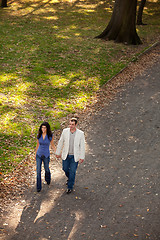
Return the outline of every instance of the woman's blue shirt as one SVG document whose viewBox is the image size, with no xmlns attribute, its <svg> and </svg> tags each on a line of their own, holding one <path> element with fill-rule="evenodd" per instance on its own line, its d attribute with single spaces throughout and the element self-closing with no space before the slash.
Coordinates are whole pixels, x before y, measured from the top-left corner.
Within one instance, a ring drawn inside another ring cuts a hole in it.
<svg viewBox="0 0 160 240">
<path fill-rule="evenodd" d="M 50 152 L 49 149 L 50 143 L 52 139 L 52 137 L 49 137 L 49 139 L 47 134 L 44 139 L 44 141 L 42 136 L 41 134 L 41 137 L 38 139 L 38 138 L 37 136 L 38 141 L 39 141 L 39 146 L 37 152 L 37 154 L 40 158 L 43 154 L 46 158 L 50 156 Z"/>
</svg>

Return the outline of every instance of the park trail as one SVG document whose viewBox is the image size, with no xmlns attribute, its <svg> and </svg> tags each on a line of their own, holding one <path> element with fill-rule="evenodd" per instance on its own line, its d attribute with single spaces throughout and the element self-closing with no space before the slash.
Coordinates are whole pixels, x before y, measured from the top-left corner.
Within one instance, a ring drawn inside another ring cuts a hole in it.
<svg viewBox="0 0 160 240">
<path fill-rule="evenodd" d="M 160 240 L 160 189 L 159 187 L 160 181 L 159 173 L 160 165 L 160 62 L 159 53 L 154 58 L 153 64 L 149 64 L 145 71 L 141 74 L 136 76 L 133 81 L 126 83 L 110 103 L 105 105 L 93 114 L 84 129 L 86 138 L 86 161 L 78 167 L 74 192 L 68 195 L 65 193 L 66 187 L 65 183 L 66 179 L 61 169 L 61 162 L 53 159 L 50 164 L 52 175 L 52 181 L 50 186 L 43 184 L 43 188 L 41 192 L 37 193 L 35 187 L 35 174 L 34 174 L 32 186 L 28 189 L 22 197 L 12 201 L 3 214 L 1 221 L 1 240 L 99 240 L 146 240 L 144 239 L 156 240 Z"/>
</svg>

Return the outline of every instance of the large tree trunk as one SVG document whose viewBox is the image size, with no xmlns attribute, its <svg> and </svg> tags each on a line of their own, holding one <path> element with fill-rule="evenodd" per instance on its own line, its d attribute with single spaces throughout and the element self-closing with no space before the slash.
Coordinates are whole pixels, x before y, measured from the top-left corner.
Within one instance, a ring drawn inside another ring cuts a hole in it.
<svg viewBox="0 0 160 240">
<path fill-rule="evenodd" d="M 136 14 L 137 0 L 116 0 L 115 3 L 114 8 L 111 19 L 107 27 L 106 28 L 97 38 L 101 38 L 107 40 L 115 40 L 115 42 L 120 42 L 128 44 L 134 44 L 134 45 L 142 43 L 136 31 Z"/>
<path fill-rule="evenodd" d="M 2 0 L 1 3 L 1 7 L 4 8 L 2 7 L 7 7 L 7 0 Z"/>
<path fill-rule="evenodd" d="M 142 21 L 142 17 L 143 11 L 146 1 L 147 0 L 141 0 L 141 4 L 140 2 L 137 18 L 137 25 L 144 25 Z"/>
</svg>

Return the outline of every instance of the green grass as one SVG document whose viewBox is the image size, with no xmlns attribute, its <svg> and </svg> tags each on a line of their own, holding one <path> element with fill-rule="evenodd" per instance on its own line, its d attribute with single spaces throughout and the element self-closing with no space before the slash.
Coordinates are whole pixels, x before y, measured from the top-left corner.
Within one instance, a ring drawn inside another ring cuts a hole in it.
<svg viewBox="0 0 160 240">
<path fill-rule="evenodd" d="M 51 124 L 52 130 L 60 129 L 60 119 L 83 108 L 88 104 L 92 102 L 95 92 L 113 76 L 117 73 L 131 61 L 158 39 L 159 32 L 158 15 L 160 6 L 158 2 L 147 2 L 144 12 L 144 22 L 149 25 L 143 26 L 138 26 L 137 31 L 143 42 L 143 45 L 137 46 L 130 46 L 103 41 L 93 38 L 97 35 L 105 28 L 111 16 L 111 11 L 110 6 L 113 6 L 112 1 L 100 1 L 96 0 L 80 1 L 61 1 L 57 0 L 43 1 L 39 0 L 35 1 L 23 0 L 25 1 L 12 2 L 7 9 L 0 9 L 0 111 L 1 115 L 0 124 L 0 148 L 1 176 L 11 170 L 34 149 L 36 142 L 36 135 L 40 124 L 45 120 Z"/>
</svg>

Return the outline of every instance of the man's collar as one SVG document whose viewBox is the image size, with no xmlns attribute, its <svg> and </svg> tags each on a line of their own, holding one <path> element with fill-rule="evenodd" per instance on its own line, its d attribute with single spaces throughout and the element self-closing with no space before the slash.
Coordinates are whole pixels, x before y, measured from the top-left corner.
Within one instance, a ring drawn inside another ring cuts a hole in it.
<svg viewBox="0 0 160 240">
<path fill-rule="evenodd" d="M 75 133 L 77 129 L 76 127 L 76 130 L 73 132 L 71 132 L 71 129 L 70 132 L 70 133 L 74 134 L 72 133 Z"/>
</svg>

